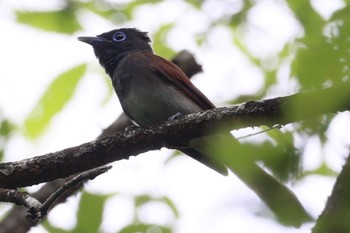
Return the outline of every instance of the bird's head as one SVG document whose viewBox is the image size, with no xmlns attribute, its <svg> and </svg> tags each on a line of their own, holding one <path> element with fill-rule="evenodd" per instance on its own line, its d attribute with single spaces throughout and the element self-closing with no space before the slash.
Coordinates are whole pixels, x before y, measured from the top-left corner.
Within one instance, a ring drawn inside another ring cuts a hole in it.
<svg viewBox="0 0 350 233">
<path fill-rule="evenodd" d="M 78 40 L 90 44 L 93 48 L 96 56 L 99 60 L 100 64 L 104 67 L 109 75 L 113 75 L 111 74 L 118 64 L 121 59 L 131 53 L 139 51 L 144 51 L 154 53 L 150 44 L 151 41 L 147 33 L 134 28 L 122 28 L 103 33 L 94 37 L 78 37 Z"/>
</svg>

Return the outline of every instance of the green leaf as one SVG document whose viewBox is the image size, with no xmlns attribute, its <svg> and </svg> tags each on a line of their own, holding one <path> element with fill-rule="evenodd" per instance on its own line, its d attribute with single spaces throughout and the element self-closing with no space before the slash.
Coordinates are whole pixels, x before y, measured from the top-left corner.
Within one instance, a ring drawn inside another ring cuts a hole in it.
<svg viewBox="0 0 350 233">
<path fill-rule="evenodd" d="M 86 64 L 82 64 L 71 69 L 59 75 L 49 86 L 27 118 L 24 124 L 24 131 L 25 135 L 31 138 L 35 138 L 41 135 L 47 127 L 53 117 L 62 110 L 72 97 L 75 91 L 80 80 L 83 76 L 86 70 Z"/>
<path fill-rule="evenodd" d="M 233 29 L 234 29 L 245 23 L 246 23 L 247 19 L 247 15 L 251 9 L 254 5 L 255 4 L 251 1 L 243 1 L 243 7 L 240 11 L 236 13 L 231 16 L 229 22 L 229 26 Z"/>
<path fill-rule="evenodd" d="M 176 206 L 172 200 L 168 197 L 167 196 L 163 196 L 161 199 L 163 202 L 164 203 L 171 209 L 173 213 L 176 218 L 179 218 L 180 215 L 178 210 Z"/>
<path fill-rule="evenodd" d="M 200 9 L 204 1 L 202 0 L 188 0 L 186 1 L 194 7 L 194 8 L 199 9 Z"/>
<path fill-rule="evenodd" d="M 111 79 L 104 73 L 100 76 L 102 76 L 102 80 L 103 80 L 106 86 L 107 92 L 105 94 L 105 98 L 101 101 L 100 106 L 104 106 L 104 105 L 108 104 L 108 103 L 110 99 L 115 97 L 116 94 L 115 93 L 113 86 L 111 84 Z"/>
<path fill-rule="evenodd" d="M 51 225 L 49 221 L 45 221 L 41 224 L 48 232 L 53 233 L 68 233 L 73 231 L 71 231 L 63 230 L 63 229 L 56 227 L 52 225 Z"/>
<path fill-rule="evenodd" d="M 87 192 L 83 192 L 80 202 L 79 209 L 77 216 L 77 225 L 73 232 L 89 233 L 90 232 L 98 232 L 98 230 L 101 224 L 102 220 L 104 205 L 105 201 L 108 199 L 109 195 L 97 195 L 91 194 Z"/>
<path fill-rule="evenodd" d="M 128 5 L 133 3 L 132 2 L 124 3 L 114 3 L 107 1 L 82 1 L 78 3 L 82 9 L 87 9 L 100 16 L 116 24 L 116 25 L 121 24 L 131 19 L 123 12 L 125 9 L 131 7 Z"/>
<path fill-rule="evenodd" d="M 293 71 L 293 74 L 297 76 L 303 88 L 307 90 L 317 88 L 322 88 L 327 82 L 336 83 L 342 80 L 345 74 L 344 71 L 345 64 L 342 61 L 343 55 L 343 51 L 338 50 L 335 44 L 328 42 L 326 38 L 320 35 L 320 39 L 318 38 L 311 41 L 311 38 L 309 38 L 309 43 L 306 48 L 303 48 L 299 50 L 292 67 Z"/>
<path fill-rule="evenodd" d="M 266 142 L 258 146 L 266 152 L 263 159 L 264 165 L 268 167 L 273 173 L 276 176 L 282 181 L 286 181 L 292 178 L 296 178 L 298 174 L 299 175 L 301 167 L 301 156 L 300 152 L 295 148 L 294 143 L 293 134 L 290 132 L 283 132 L 277 129 L 266 132 L 274 141 L 274 143 Z"/>
<path fill-rule="evenodd" d="M 310 175 L 316 175 L 329 176 L 333 176 L 335 177 L 340 174 L 336 172 L 331 169 L 327 164 L 328 163 L 323 162 L 319 167 L 315 169 L 310 171 L 306 171 L 303 175 L 305 176 Z"/>
<path fill-rule="evenodd" d="M 311 1 L 302 1 L 288 0 L 287 2 L 289 6 L 304 28 L 305 36 L 307 38 L 317 38 L 322 32 L 324 25 L 324 21 L 322 17 L 315 11 L 311 4 Z"/>
<path fill-rule="evenodd" d="M 125 5 L 124 9 L 121 9 L 123 14 L 127 15 L 126 16 L 129 20 L 133 19 L 133 16 L 134 10 L 145 5 L 155 4 L 163 1 L 161 0 L 133 0 L 135 1 L 130 1 L 126 4 Z"/>
<path fill-rule="evenodd" d="M 8 137 L 10 134 L 15 128 L 15 127 L 8 119 L 4 119 L 0 121 L 0 136 L 3 137 Z"/>
<path fill-rule="evenodd" d="M 171 23 L 168 24 L 162 25 L 156 33 L 152 36 L 153 40 L 153 47 L 157 54 L 161 54 L 161 56 L 169 58 L 174 56 L 176 52 L 166 45 L 166 37 L 169 31 L 173 28 L 173 24 Z"/>
<path fill-rule="evenodd" d="M 154 200 L 150 195 L 146 195 L 147 194 L 143 195 L 139 195 L 134 198 L 135 203 L 135 207 L 138 208 L 141 206 Z"/>
<path fill-rule="evenodd" d="M 299 49 L 292 65 L 292 72 L 299 80 L 304 90 L 316 89 L 342 82 L 344 78 L 349 75 L 349 70 L 347 65 L 349 61 L 349 54 L 347 49 L 350 43 L 347 39 L 349 28 L 349 9 L 340 10 L 334 14 L 333 19 L 334 21 L 327 22 L 312 8 L 309 1 L 289 1 L 289 5 L 291 6 L 301 23 L 303 24 L 305 35 L 300 41 L 304 44 L 304 47 Z"/>
<path fill-rule="evenodd" d="M 60 33 L 71 34 L 81 29 L 81 27 L 76 17 L 74 7 L 68 7 L 60 11 L 38 12 L 16 11 L 16 14 L 18 22 L 25 24 L 47 31 L 57 32 Z"/>
<path fill-rule="evenodd" d="M 4 157 L 4 149 L 6 146 L 7 142 L 11 135 L 11 132 L 14 131 L 15 127 L 7 118 L 2 119 L 1 112 L 0 113 L 0 161 L 2 161 Z"/>
<path fill-rule="evenodd" d="M 149 195 L 139 195 L 134 198 L 135 204 L 136 209 L 141 207 L 143 205 L 152 202 L 159 202 L 165 204 L 173 213 L 176 218 L 180 217 L 179 216 L 179 212 L 176 206 L 172 200 L 168 197 L 167 196 L 163 196 L 159 198 L 156 198 Z"/>
<path fill-rule="evenodd" d="M 120 230 L 119 233 L 169 233 L 173 232 L 171 228 L 157 225 L 145 224 L 132 224 L 134 225 L 129 225 Z"/>
</svg>

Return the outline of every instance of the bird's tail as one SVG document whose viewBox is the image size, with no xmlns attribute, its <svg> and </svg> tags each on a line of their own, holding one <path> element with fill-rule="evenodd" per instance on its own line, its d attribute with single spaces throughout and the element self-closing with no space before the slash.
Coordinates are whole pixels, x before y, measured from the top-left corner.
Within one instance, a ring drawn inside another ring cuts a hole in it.
<svg viewBox="0 0 350 233">
<path fill-rule="evenodd" d="M 191 140 L 190 144 L 191 148 L 187 149 L 180 149 L 185 153 L 220 173 L 225 175 L 227 171 L 226 167 L 242 180 L 250 189 L 254 191 L 259 198 L 271 209 L 281 223 L 296 227 L 300 227 L 305 222 L 311 221 L 312 219 L 306 211 L 296 196 L 288 187 L 281 183 L 275 178 L 269 174 L 252 160 L 248 158 L 250 156 L 237 156 L 237 151 L 239 144 L 235 138 L 231 135 L 225 135 L 208 136 L 204 138 Z"/>
</svg>

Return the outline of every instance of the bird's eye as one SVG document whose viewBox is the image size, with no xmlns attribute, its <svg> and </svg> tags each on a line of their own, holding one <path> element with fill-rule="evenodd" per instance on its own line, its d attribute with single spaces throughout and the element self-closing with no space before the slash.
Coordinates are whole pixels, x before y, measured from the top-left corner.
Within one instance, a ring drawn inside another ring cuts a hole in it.
<svg viewBox="0 0 350 233">
<path fill-rule="evenodd" d="M 125 40 L 126 38 L 126 34 L 123 32 L 116 32 L 113 36 L 113 40 L 117 42 L 120 42 Z"/>
</svg>

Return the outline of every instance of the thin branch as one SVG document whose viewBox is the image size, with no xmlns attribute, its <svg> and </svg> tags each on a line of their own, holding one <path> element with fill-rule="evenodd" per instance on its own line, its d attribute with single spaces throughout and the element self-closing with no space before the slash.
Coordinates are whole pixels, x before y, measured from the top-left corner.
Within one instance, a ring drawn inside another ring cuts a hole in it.
<svg viewBox="0 0 350 233">
<path fill-rule="evenodd" d="M 73 187 L 77 185 L 79 185 L 87 180 L 91 180 L 95 178 L 97 176 L 107 171 L 113 167 L 111 166 L 105 166 L 89 170 L 78 175 L 64 184 L 56 191 L 41 205 L 30 206 L 27 217 L 33 220 L 34 221 L 38 221 L 43 219 L 47 214 L 49 210 L 57 200 L 61 197 L 64 192 Z"/>
<path fill-rule="evenodd" d="M 28 193 L 26 192 L 20 192 L 16 190 L 10 189 L 4 189 L 0 188 L 0 202 L 8 202 L 13 203 L 17 205 L 24 206 L 29 209 L 27 213 L 27 218 L 31 219 L 35 225 L 47 215 L 48 211 L 58 199 L 60 199 L 64 192 L 71 188 L 84 182 L 89 179 L 93 179 L 97 176 L 111 169 L 111 166 L 106 166 L 104 167 L 99 167 L 82 173 L 78 175 L 61 186 L 58 190 L 51 194 L 43 204 L 37 199 Z"/>
<path fill-rule="evenodd" d="M 41 204 L 37 199 L 32 196 L 27 192 L 20 192 L 16 190 L 10 189 L 6 189 L 0 188 L 0 201 L 3 202 L 8 202 L 13 203 L 17 205 L 21 205 L 26 207 L 29 208 L 35 207 L 38 208 L 42 205 Z"/>
<path fill-rule="evenodd" d="M 11 210 L 9 211 L 7 215 L 0 223 L 0 233 L 10 233 L 14 232 L 19 233 L 24 233 L 28 232 L 31 227 L 35 226 L 39 222 L 31 221 L 25 217 L 28 215 L 28 209 L 22 206 L 13 206 Z M 74 177 L 67 177 L 69 178 L 54 180 L 56 181 L 46 184 L 36 192 L 32 196 L 42 203 L 54 192 L 66 182 L 70 180 L 70 179 Z M 75 187 L 62 194 L 58 200 L 53 204 L 56 205 L 65 201 L 68 197 L 73 195 L 80 187 Z"/>
<path fill-rule="evenodd" d="M 270 128 L 268 128 L 264 130 L 262 130 L 258 132 L 253 133 L 239 137 L 236 138 L 238 141 L 243 139 L 250 138 L 250 137 L 262 134 L 275 129 L 281 129 L 281 126 L 280 125 L 276 125 Z"/>
</svg>

